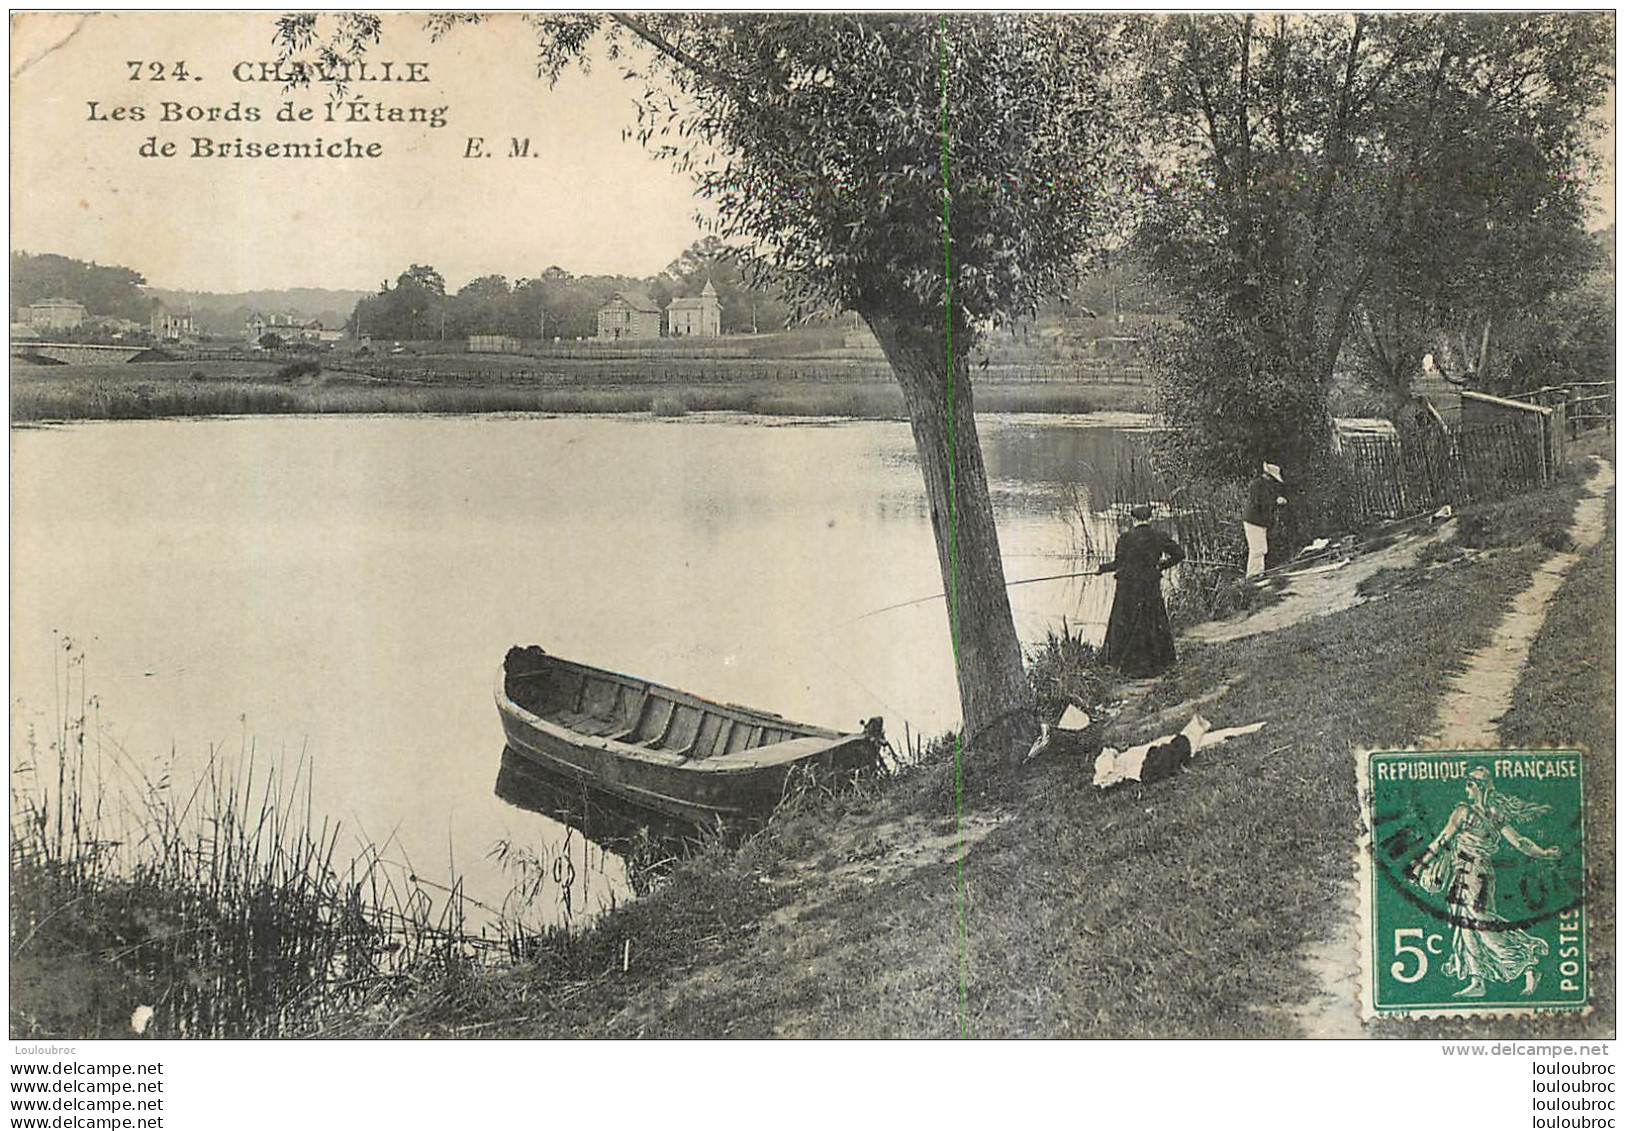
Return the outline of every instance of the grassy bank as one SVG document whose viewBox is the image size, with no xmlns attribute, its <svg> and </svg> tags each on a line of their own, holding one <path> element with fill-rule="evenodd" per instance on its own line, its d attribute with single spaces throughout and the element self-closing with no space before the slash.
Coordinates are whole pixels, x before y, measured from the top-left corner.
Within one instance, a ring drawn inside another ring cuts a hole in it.
<svg viewBox="0 0 1625 1131">
<path fill-rule="evenodd" d="M 1114 740 L 1122 743 L 1176 728 L 1150 714 L 1196 700 L 1216 726 L 1267 721 L 1259 737 L 1203 755 L 1191 771 L 1165 782 L 1102 793 L 1090 785 L 1087 758 L 1057 752 L 1019 769 L 969 758 L 958 775 L 951 756 L 918 768 L 887 788 L 786 812 L 744 850 L 688 860 L 651 898 L 606 917 L 596 929 L 523 965 L 483 974 L 462 986 L 455 1011 L 440 994 L 404 1006 L 402 1026 L 421 1033 L 520 1036 L 1288 1036 L 1296 1030 L 1285 1008 L 1315 992 L 1299 954 L 1336 927 L 1336 890 L 1351 881 L 1356 825 L 1353 748 L 1412 743 L 1427 731 L 1447 679 L 1464 656 L 1487 641 L 1504 608 L 1547 552 L 1532 527 L 1522 538 L 1505 533 L 1490 553 L 1427 569 L 1380 600 L 1249 640 L 1186 649 L 1177 668 L 1152 689 Z M 1566 483 L 1538 499 L 1539 509 L 1560 516 L 1572 507 L 1577 490 Z M 1570 1018 L 1545 1021 L 1553 1032 L 1594 1032 L 1596 1022 Z M 1486 526 L 1504 531 L 1518 503 L 1488 509 Z M 375 1035 L 390 1021 L 356 1019 L 350 1032 Z M 1194 705 L 1170 715 L 1181 723 Z"/>
<path fill-rule="evenodd" d="M 453 377 L 383 380 L 345 372 L 328 372 L 313 380 L 277 380 L 275 366 L 241 363 L 166 363 L 117 367 L 61 366 L 13 366 L 11 377 L 12 419 L 17 422 L 265 414 L 492 413 L 638 413 L 677 417 L 691 412 L 726 411 L 779 416 L 833 416 L 866 419 L 906 419 L 900 390 L 889 381 L 767 381 L 744 379 L 719 384 L 619 381 L 596 384 L 472 382 Z M 1144 409 L 1149 394 L 1142 386 L 1047 383 L 990 383 L 976 387 L 977 407 L 984 412 L 1063 413 Z"/>
</svg>

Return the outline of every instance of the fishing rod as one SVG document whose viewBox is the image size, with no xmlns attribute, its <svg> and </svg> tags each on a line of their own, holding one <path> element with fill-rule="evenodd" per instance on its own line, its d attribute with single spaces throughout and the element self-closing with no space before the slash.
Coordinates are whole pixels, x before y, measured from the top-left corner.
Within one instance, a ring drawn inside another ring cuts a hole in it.
<svg viewBox="0 0 1625 1131">
<path fill-rule="evenodd" d="M 1019 579 L 1005 582 L 1005 588 L 1056 580 L 1101 576 L 1098 569 Z M 890 611 L 945 598 L 946 593 L 940 593 L 908 600 L 879 608 L 852 618 L 851 623 Z M 1194 564 L 1244 572 L 1243 568 L 1233 563 L 1206 559 L 1186 558 L 1180 564 Z"/>
</svg>

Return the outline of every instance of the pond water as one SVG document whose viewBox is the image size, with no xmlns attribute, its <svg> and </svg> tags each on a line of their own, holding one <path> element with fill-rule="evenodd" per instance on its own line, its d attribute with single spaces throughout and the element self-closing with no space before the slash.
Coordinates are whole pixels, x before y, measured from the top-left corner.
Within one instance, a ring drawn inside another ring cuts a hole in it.
<svg viewBox="0 0 1625 1131">
<path fill-rule="evenodd" d="M 311 762 L 315 808 L 348 829 L 340 848 L 390 841 L 420 875 L 445 879 L 455 868 L 476 898 L 499 898 L 509 884 L 487 852 L 502 838 L 548 853 L 565 850 L 566 829 L 494 796 L 502 737 L 492 699 L 493 675 L 508 646 L 518 643 L 841 730 L 878 713 L 893 736 L 941 733 L 957 723 L 957 696 L 929 519 L 907 425 L 887 422 L 789 422 L 732 416 L 688 417 L 279 417 L 83 424 L 12 431 L 12 762 L 28 738 L 55 733 L 67 656 L 78 656 L 102 735 L 157 773 L 172 759 L 180 781 L 215 749 Z M 1098 497 L 1127 441 L 1116 420 L 992 416 L 980 422 L 1010 580 L 1075 571 L 1077 490 Z M 1012 587 L 1018 631 L 1031 643 L 1066 620 L 1099 638 L 1111 582 L 1090 577 Z M 571 891 L 575 914 L 618 889 L 614 863 L 576 837 L 569 847 L 585 872 L 604 876 L 601 892 Z"/>
</svg>

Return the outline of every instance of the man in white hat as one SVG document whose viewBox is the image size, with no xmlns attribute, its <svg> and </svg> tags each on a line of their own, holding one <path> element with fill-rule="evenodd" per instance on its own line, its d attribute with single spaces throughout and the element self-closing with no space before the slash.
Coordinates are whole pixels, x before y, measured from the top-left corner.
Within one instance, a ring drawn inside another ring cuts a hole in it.
<svg viewBox="0 0 1625 1131">
<path fill-rule="evenodd" d="M 1248 546 L 1248 559 L 1245 576 L 1250 579 L 1260 576 L 1264 570 L 1268 546 L 1268 531 L 1275 523 L 1277 508 L 1287 502 L 1283 493 L 1282 469 L 1277 465 L 1266 462 L 1262 464 L 1262 472 L 1250 486 L 1243 517 L 1243 523 Z"/>
</svg>

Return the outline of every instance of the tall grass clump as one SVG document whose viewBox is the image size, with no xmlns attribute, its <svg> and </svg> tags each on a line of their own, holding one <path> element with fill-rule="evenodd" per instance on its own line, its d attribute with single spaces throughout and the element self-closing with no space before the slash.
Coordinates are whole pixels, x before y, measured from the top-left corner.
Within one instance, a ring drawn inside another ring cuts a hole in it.
<svg viewBox="0 0 1625 1131">
<path fill-rule="evenodd" d="M 302 400 L 296 391 L 276 386 L 233 382 L 129 382 L 97 380 L 56 385 L 27 382 L 13 383 L 12 418 L 17 421 L 92 419 L 129 420 L 187 416 L 273 414 L 301 411 Z"/>
<path fill-rule="evenodd" d="M 271 379 L 280 382 L 294 381 L 301 378 L 316 377 L 322 373 L 322 364 L 317 360 L 305 357 L 280 366 L 275 372 Z M 201 372 L 196 375 L 201 376 Z"/>
<path fill-rule="evenodd" d="M 651 412 L 655 417 L 666 418 L 679 418 L 685 416 L 688 411 L 688 407 L 683 396 L 679 394 L 663 393 L 654 397 L 651 406 Z"/>
<path fill-rule="evenodd" d="M 292 770 L 262 762 L 250 742 L 230 757 L 215 749 L 196 781 L 182 787 L 164 769 L 149 774 L 95 726 L 95 700 L 84 691 L 84 656 L 63 640 L 55 733 L 44 744 L 32 731 L 10 779 L 10 1026 L 16 1036 L 101 1038 L 129 1034 L 136 1009 L 153 1011 L 139 1031 L 155 1037 L 267 1037 L 317 1033 L 325 1021 L 387 1000 L 410 984 L 469 963 L 461 886 L 454 881 L 447 900 L 435 901 L 417 884 L 391 881 L 376 847 L 349 861 L 338 858 L 340 826 L 312 815 L 310 763 L 302 756 Z"/>
<path fill-rule="evenodd" d="M 1137 443 L 1119 450 L 1115 467 L 1094 469 L 1096 482 L 1090 490 L 1075 484 L 1068 505 L 1073 533 L 1073 556 L 1081 569 L 1092 569 L 1114 557 L 1116 535 L 1129 524 L 1129 508 L 1142 503 L 1153 507 L 1153 523 L 1171 536 L 1185 550 L 1185 561 L 1166 576 L 1165 593 L 1171 621 L 1180 626 L 1227 615 L 1247 599 L 1242 583 L 1246 554 L 1241 525 L 1243 490 L 1235 484 L 1183 484 L 1170 487 L 1154 466 L 1151 452 Z"/>
<path fill-rule="evenodd" d="M 1045 640 L 1030 650 L 1027 659 L 1027 674 L 1042 716 L 1057 719 L 1069 704 L 1093 713 L 1110 698 L 1111 683 L 1098 649 L 1084 640 L 1081 631 L 1075 633 L 1064 620 L 1058 629 L 1046 630 Z"/>
</svg>

